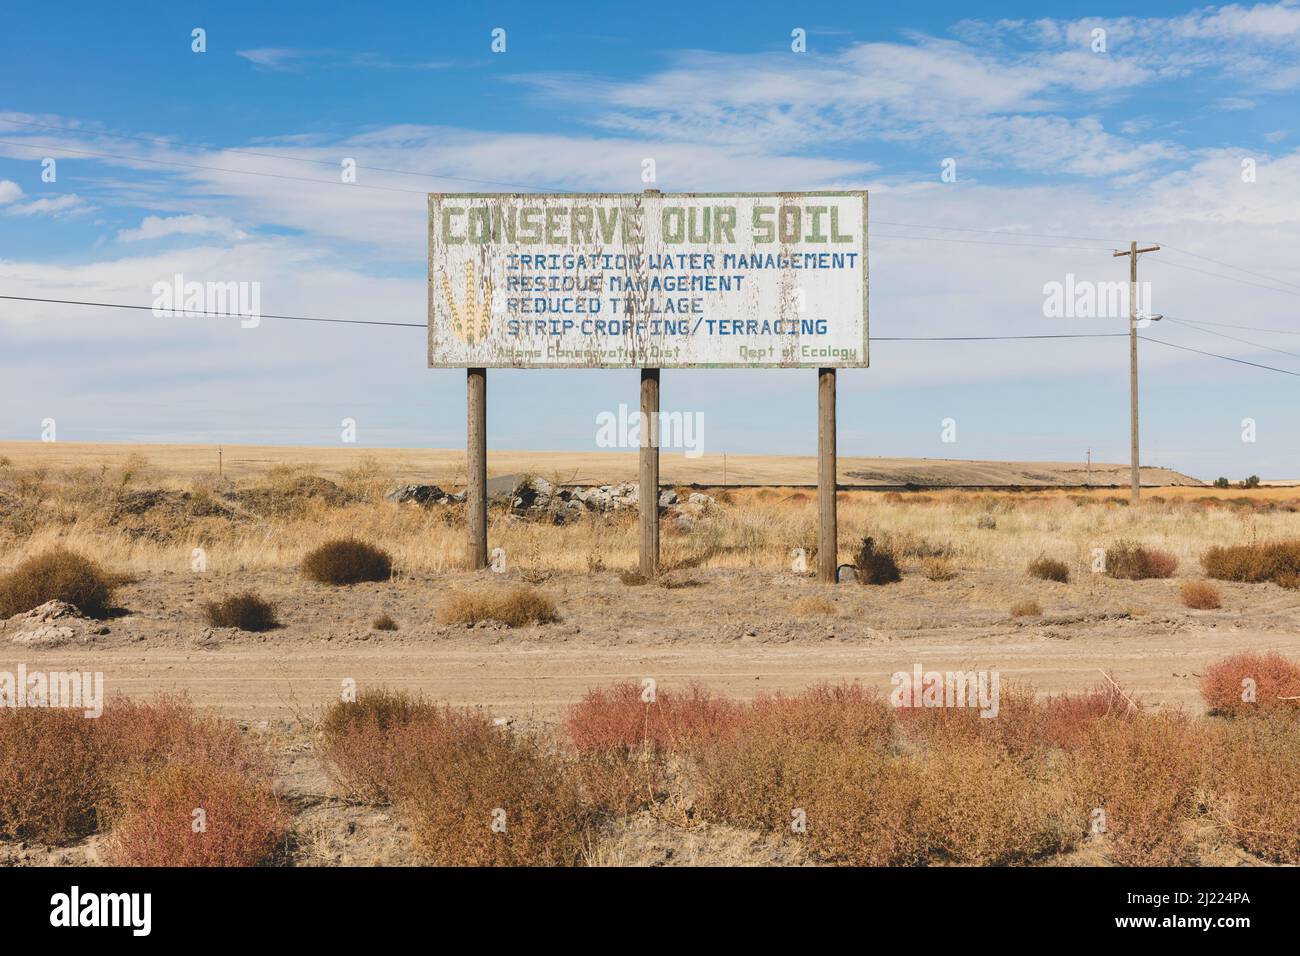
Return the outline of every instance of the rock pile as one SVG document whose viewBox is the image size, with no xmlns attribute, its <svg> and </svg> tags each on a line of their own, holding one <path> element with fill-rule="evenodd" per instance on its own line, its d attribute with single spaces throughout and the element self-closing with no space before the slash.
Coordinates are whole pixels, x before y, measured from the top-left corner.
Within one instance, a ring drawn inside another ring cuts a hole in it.
<svg viewBox="0 0 1300 956">
<path fill-rule="evenodd" d="M 74 605 L 58 600 L 51 600 L 27 612 L 12 617 L 5 625 L 5 630 L 14 632 L 10 638 L 13 643 L 33 648 L 47 648 L 58 647 L 75 641 L 84 642 L 88 640 L 88 621 Z"/>
<path fill-rule="evenodd" d="M 512 513 L 523 518 L 547 520 L 560 524 L 589 513 L 615 512 L 639 506 L 639 484 L 630 482 L 594 487 L 556 486 L 541 477 L 509 475 L 491 479 L 488 484 L 488 496 L 491 503 L 508 505 Z M 673 488 L 660 493 L 659 509 L 676 521 L 679 528 L 685 531 L 704 511 L 716 505 L 715 499 L 703 493 L 691 493 L 684 502 Z M 465 502 L 466 492 L 451 494 L 434 485 L 409 484 L 396 489 L 387 496 L 391 502 L 413 502 L 426 506 Z"/>
<path fill-rule="evenodd" d="M 396 489 L 386 496 L 388 500 L 399 503 L 412 502 L 423 505 L 438 504 L 446 504 L 464 500 L 465 496 L 463 492 L 457 495 L 449 494 L 436 485 L 407 484 Z"/>
</svg>

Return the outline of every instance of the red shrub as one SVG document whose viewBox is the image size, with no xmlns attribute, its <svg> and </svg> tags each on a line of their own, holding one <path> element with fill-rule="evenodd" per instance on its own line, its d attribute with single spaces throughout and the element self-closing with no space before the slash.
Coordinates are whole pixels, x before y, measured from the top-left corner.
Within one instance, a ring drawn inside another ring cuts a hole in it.
<svg viewBox="0 0 1300 956">
<path fill-rule="evenodd" d="M 447 709 L 414 720 L 393 732 L 393 798 L 407 824 L 416 853 L 423 861 L 440 866 L 538 866 L 577 865 L 592 842 L 592 808 L 582 799 L 581 778 L 571 773 L 571 764 L 542 736 L 496 727 L 482 712 Z"/>
<path fill-rule="evenodd" d="M 1087 692 L 1038 698 L 1031 687 L 1010 683 L 1000 687 L 996 716 L 982 717 L 978 709 L 970 707 L 900 707 L 896 711 L 903 727 L 913 739 L 942 744 L 958 741 L 985 741 L 995 744 L 1005 752 L 1025 756 L 1045 748 L 1073 748 L 1078 746 L 1096 721 L 1106 717 L 1121 719 L 1137 712 L 1121 692 L 1107 684 Z"/>
<path fill-rule="evenodd" d="M 1043 717 L 1042 736 L 1050 745 L 1066 748 L 1078 746 L 1084 739 L 1095 722 L 1104 718 L 1124 719 L 1138 713 L 1139 702 L 1130 700 L 1120 689 L 1106 683 L 1086 692 L 1048 697 L 1042 703 Z"/>
<path fill-rule="evenodd" d="M 270 766 L 264 754 L 246 744 L 233 722 L 197 715 L 183 697 L 163 697 L 143 704 L 120 698 L 109 701 L 99 719 L 88 719 L 80 713 L 59 708 L 0 708 L 0 835 L 57 844 L 85 836 L 112 821 L 126 821 L 145 830 L 161 822 L 150 816 L 177 781 L 157 776 L 165 769 L 178 766 L 207 768 L 201 780 L 229 780 L 251 789 L 268 786 Z M 192 802 L 185 812 L 198 808 L 206 804 Z M 127 842 L 135 848 L 139 841 L 133 838 Z"/>
<path fill-rule="evenodd" d="M 811 686 L 797 696 L 767 695 L 756 697 L 742 718 L 742 732 L 784 733 L 805 740 L 881 749 L 889 746 L 895 738 L 896 720 L 891 708 L 883 698 L 857 684 L 823 685 Z"/>
<path fill-rule="evenodd" d="M 643 689 L 635 683 L 625 682 L 609 688 L 592 690 L 577 704 L 571 707 L 565 719 L 565 727 L 572 743 L 580 751 L 645 748 L 657 751 L 667 751 L 694 738 L 733 735 L 738 727 L 742 710 L 738 704 L 726 698 L 718 697 L 699 685 L 692 685 L 684 692 L 656 689 L 653 702 L 643 701 Z"/>
<path fill-rule="evenodd" d="M 123 697 L 110 700 L 98 721 L 104 762 L 110 767 L 109 776 L 130 775 L 158 768 L 171 761 L 202 761 L 243 774 L 264 775 L 269 774 L 269 762 L 263 752 L 249 746 L 237 725 L 222 718 L 198 714 L 185 696 L 163 694 L 143 703 Z"/>
<path fill-rule="evenodd" d="M 814 688 L 796 697 L 759 698 L 748 711 L 741 732 L 730 739 L 700 740 L 690 754 L 696 810 L 703 818 L 742 827 L 788 832 L 795 818 L 807 823 L 805 840 L 811 853 L 821 862 L 873 866 L 917 865 L 931 860 L 983 865 L 1024 862 L 1070 845 L 1076 838 L 1066 794 L 1051 755 L 1020 756 L 985 740 L 939 737 L 912 748 L 894 748 L 895 712 L 880 699 L 850 685 Z M 948 726 L 971 732 L 973 725 L 965 719 Z"/>
<path fill-rule="evenodd" d="M 263 862 L 285 838 L 290 816 L 275 796 L 267 780 L 259 780 L 210 762 L 188 760 L 171 763 L 120 782 L 118 789 L 119 805 L 108 851 L 115 864 L 141 866 L 251 866 Z"/>
<path fill-rule="evenodd" d="M 1147 568 L 1149 577 L 1165 579 L 1173 576 L 1178 566 L 1178 558 L 1170 552 L 1159 549 L 1147 549 Z"/>
<path fill-rule="evenodd" d="M 98 808 L 105 795 L 104 764 L 99 748 L 98 721 L 86 718 L 82 713 L 63 709 L 0 707 L 0 837 L 55 844 L 77 839 L 94 831 L 98 824 Z"/>
<path fill-rule="evenodd" d="M 371 803 L 390 803 L 401 774 L 402 748 L 419 749 L 419 745 L 436 746 L 441 740 L 454 738 L 482 740 L 494 730 L 489 716 L 482 712 L 456 710 L 434 704 L 417 695 L 381 688 L 362 691 L 355 701 L 337 701 L 327 709 L 319 724 L 318 749 L 330 779 L 349 797 Z"/>
<path fill-rule="evenodd" d="M 265 753 L 249 745 L 234 722 L 197 713 L 183 696 L 162 695 L 145 703 L 119 698 L 110 701 L 99 721 L 101 759 L 111 788 L 100 806 L 101 822 L 112 823 L 107 852 L 116 864 L 147 866 L 251 866 L 263 861 L 283 840 L 291 817 L 272 793 L 270 762 Z"/>
<path fill-rule="evenodd" d="M 1203 610 L 1217 609 L 1222 607 L 1222 595 L 1219 588 L 1207 581 L 1184 581 L 1180 587 L 1180 595 L 1184 605 L 1192 609 Z"/>
<path fill-rule="evenodd" d="M 1300 676 L 1300 666 L 1274 651 L 1263 655 L 1253 652 L 1241 652 L 1211 666 L 1203 678 L 1201 688 L 1202 696 L 1213 712 L 1235 715 L 1276 708 L 1297 708 L 1300 704 Z M 1254 693 L 1254 701 L 1244 700 L 1251 688 Z"/>
<path fill-rule="evenodd" d="M 1104 812 L 1105 840 L 1109 857 L 1118 865 L 1178 865 L 1194 862 L 1193 831 L 1199 811 L 1199 795 L 1210 774 L 1212 742 L 1203 724 L 1176 713 L 1145 713 L 1126 720 L 1095 720 L 1074 757 L 1074 818 L 1081 827 L 1098 811 Z"/>
<path fill-rule="evenodd" d="M 1120 540 L 1106 549 L 1105 556 L 1106 575 L 1116 578 L 1136 580 L 1154 578 L 1167 578 L 1172 576 L 1178 565 L 1177 557 L 1164 550 L 1149 548 L 1132 541 Z"/>
<path fill-rule="evenodd" d="M 1221 756 L 1216 762 L 1216 790 L 1224 797 L 1229 833 L 1244 849 L 1271 861 L 1287 864 L 1300 864 L 1300 728 L 1293 714 L 1272 710 L 1252 718 L 1224 722 L 1220 730 L 1222 741 Z"/>
</svg>

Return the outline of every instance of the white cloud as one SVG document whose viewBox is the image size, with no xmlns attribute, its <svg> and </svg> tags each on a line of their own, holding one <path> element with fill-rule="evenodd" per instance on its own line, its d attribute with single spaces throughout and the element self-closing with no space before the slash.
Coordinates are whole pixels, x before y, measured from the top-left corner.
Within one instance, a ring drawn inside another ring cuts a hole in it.
<svg viewBox="0 0 1300 956">
<path fill-rule="evenodd" d="M 1290 90 L 1300 87 L 1300 66 L 1292 66 L 1271 72 L 1261 80 L 1261 85 L 1266 89 L 1272 91 L 1283 91 Z"/>
<path fill-rule="evenodd" d="M 406 63 L 393 61 L 382 55 L 370 53 L 353 54 L 348 60 L 348 65 L 363 68 L 394 70 L 410 69 L 419 71 L 447 69 L 454 65 L 451 61 L 427 61 Z"/>
<path fill-rule="evenodd" d="M 318 55 L 317 51 L 289 48 L 267 47 L 245 50 L 236 50 L 235 55 L 249 61 L 258 67 L 271 70 L 280 70 L 289 69 L 297 65 L 304 59 Z"/>
<path fill-rule="evenodd" d="M 23 197 L 25 192 L 15 182 L 8 180 L 0 180 L 0 205 L 11 203 Z"/>
<path fill-rule="evenodd" d="M 1230 38 L 1248 38 L 1271 41 L 1300 41 L 1300 7 L 1290 0 L 1276 4 L 1259 4 L 1249 7 L 1234 4 L 1215 9 L 1209 8 L 1176 20 L 1180 29 L 1197 35 Z"/>
<path fill-rule="evenodd" d="M 237 228 L 229 218 L 211 217 L 191 214 L 168 217 L 150 216 L 144 218 L 138 228 L 121 230 L 116 235 L 118 242 L 129 242 L 161 238 L 174 235 L 214 235 L 233 240 L 244 240 L 248 234 Z"/>
<path fill-rule="evenodd" d="M 199 220 L 156 216 L 118 237 L 126 241 L 154 236 L 160 231 L 199 231 L 205 220 L 230 224 L 237 222 L 300 230 L 317 240 L 332 239 L 352 259 L 376 255 L 416 264 L 426 255 L 427 191 L 512 191 L 532 189 L 640 191 L 643 158 L 655 158 L 660 188 L 683 191 L 711 188 L 755 189 L 770 188 L 810 189 L 863 181 L 875 167 L 861 159 L 776 155 L 737 146 L 657 142 L 649 138 L 476 132 L 459 129 L 407 125 L 379 129 L 328 143 L 323 137 L 287 137 L 284 143 L 260 142 L 249 151 L 219 150 L 198 157 L 191 151 L 115 142 L 107 149 L 103 140 L 78 136 L 39 136 L 43 145 L 114 154 L 102 164 L 148 171 L 150 183 L 167 182 L 168 188 L 158 195 L 144 194 L 145 205 L 177 205 L 178 196 Z M 344 184 L 339 175 L 341 156 L 358 160 L 358 184 Z M 131 184 L 115 186 L 124 203 L 134 205 L 143 199 Z M 142 162 L 145 158 L 164 161 L 163 166 Z M 385 171 L 397 169 L 423 175 L 406 175 Z M 168 160 L 184 164 L 174 168 L 164 165 Z"/>
<path fill-rule="evenodd" d="M 452 65 L 449 61 L 424 61 L 407 63 L 395 61 L 383 55 L 369 52 L 355 53 L 346 53 L 330 50 L 321 50 L 279 47 L 266 47 L 246 50 L 237 50 L 236 55 L 251 62 L 260 69 L 279 71 L 303 69 L 310 64 L 337 67 L 350 67 L 368 69 L 399 70 L 407 69 L 420 71 L 445 69 Z"/>
<path fill-rule="evenodd" d="M 55 198 L 44 198 L 7 206 L 4 211 L 6 215 L 17 216 L 49 216 L 53 218 L 63 218 L 87 214 L 93 207 L 75 193 L 68 193 Z"/>
<path fill-rule="evenodd" d="M 778 153 L 805 153 L 827 143 L 872 140 L 935 144 L 943 156 L 956 152 L 982 164 L 1091 175 L 1135 169 L 1144 164 L 1178 157 L 1180 148 L 1163 142 L 1142 142 L 1104 130 L 1097 119 L 1065 115 L 1061 108 L 1083 93 L 1129 89 L 1152 79 L 1152 71 L 1135 62 L 1078 51 L 1040 51 L 1018 56 L 922 36 L 910 43 L 862 43 L 825 55 L 689 53 L 678 57 L 670 68 L 634 82 L 604 83 L 569 75 L 515 77 L 516 82 L 532 85 L 540 95 L 597 106 L 595 122 L 603 128 L 671 142 L 721 143 Z"/>
<path fill-rule="evenodd" d="M 1216 98 L 1218 109 L 1249 109 L 1254 101 L 1241 93 L 1289 90 L 1300 86 L 1300 6 L 1287 0 L 1274 5 L 1212 7 L 1175 17 L 981 22 L 965 20 L 954 28 L 955 41 L 915 34 L 903 42 L 862 42 L 829 52 L 745 54 L 690 52 L 677 55 L 667 68 L 633 80 L 616 82 L 569 74 L 514 76 L 542 96 L 582 105 L 600 128 L 673 142 L 725 143 L 777 153 L 804 153 L 823 145 L 848 142 L 906 143 L 966 157 L 967 163 L 1087 176 L 1134 173 L 1188 157 L 1188 150 L 1176 141 L 1144 138 L 1133 126 L 1106 129 L 1097 115 L 1080 115 L 1081 108 L 1100 111 L 1149 84 L 1203 74 L 1233 83 L 1235 93 Z M 1106 31 L 1107 52 L 1092 52 L 1092 32 Z"/>
<path fill-rule="evenodd" d="M 1279 88 L 1279 77 L 1286 75 L 1300 50 L 1300 7 L 1290 0 L 1278 3 L 1243 6 L 1206 7 L 1188 14 L 1164 18 L 1156 17 L 1089 18 L 1073 21 L 1050 21 L 1064 44 L 1087 50 L 1094 29 L 1105 29 L 1109 56 L 1132 56 L 1161 76 L 1182 76 L 1198 70 L 1217 69 L 1262 89 Z"/>
</svg>

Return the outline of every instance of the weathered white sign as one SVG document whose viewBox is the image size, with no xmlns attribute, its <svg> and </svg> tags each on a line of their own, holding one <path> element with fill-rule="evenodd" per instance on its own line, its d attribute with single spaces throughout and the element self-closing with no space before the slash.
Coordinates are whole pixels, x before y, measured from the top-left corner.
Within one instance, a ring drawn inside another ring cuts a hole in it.
<svg viewBox="0 0 1300 956">
<path fill-rule="evenodd" d="M 866 191 L 753 194 L 429 194 L 429 367 L 863 367 L 868 364 Z"/>
</svg>

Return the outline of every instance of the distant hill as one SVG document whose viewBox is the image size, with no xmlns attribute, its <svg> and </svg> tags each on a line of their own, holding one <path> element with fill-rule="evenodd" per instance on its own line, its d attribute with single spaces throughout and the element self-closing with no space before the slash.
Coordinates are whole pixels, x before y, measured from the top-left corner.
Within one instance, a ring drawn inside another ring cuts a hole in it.
<svg viewBox="0 0 1300 956">
<path fill-rule="evenodd" d="M 917 486 L 1127 486 L 1129 475 L 1127 464 L 1093 463 L 1090 473 L 1081 462 L 1017 462 L 946 459 L 841 457 L 837 463 L 841 485 L 886 487 Z M 445 486 L 462 484 L 465 478 L 465 449 L 367 448 L 341 444 L 329 447 L 225 445 L 220 456 L 225 477 L 237 480 L 253 479 L 280 465 L 300 465 L 323 477 L 335 478 L 372 460 L 395 482 L 434 482 Z M 218 464 L 217 446 L 109 443 L 0 442 L 0 458 L 8 458 L 15 468 L 121 468 L 133 454 L 148 461 L 141 483 L 185 485 L 198 475 L 216 475 Z M 666 449 L 661 454 L 661 477 L 665 484 L 808 486 L 816 483 L 816 459 L 812 456 L 773 456 L 705 454 L 694 459 Z M 506 451 L 489 449 L 489 476 L 528 472 L 559 481 L 594 484 L 637 480 L 637 451 Z M 1144 466 L 1141 477 L 1144 486 L 1204 486 L 1204 482 L 1168 469 Z"/>
<path fill-rule="evenodd" d="M 875 484 L 911 484 L 929 486 L 985 485 L 990 486 L 1052 486 L 1108 485 L 1127 486 L 1130 480 L 1130 467 L 1126 464 L 1093 463 L 1092 468 L 1077 462 L 1023 462 L 932 459 L 854 459 L 841 465 L 849 483 Z M 1147 466 L 1140 469 L 1140 481 L 1143 486 L 1204 486 L 1205 482 L 1169 469 Z"/>
</svg>

